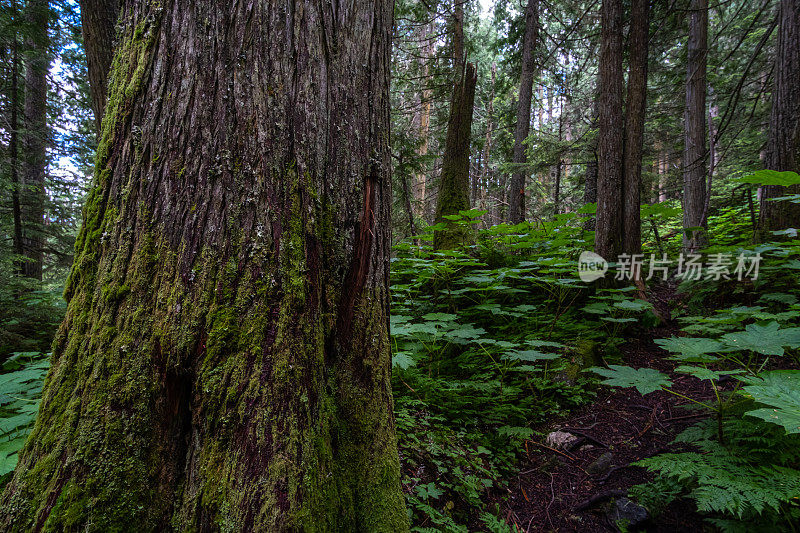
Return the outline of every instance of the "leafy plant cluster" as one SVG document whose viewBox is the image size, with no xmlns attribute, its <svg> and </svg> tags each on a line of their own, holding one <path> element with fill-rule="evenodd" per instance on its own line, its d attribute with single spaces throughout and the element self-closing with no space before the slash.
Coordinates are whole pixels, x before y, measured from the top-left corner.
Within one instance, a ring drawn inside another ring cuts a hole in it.
<svg viewBox="0 0 800 533">
<path fill-rule="evenodd" d="M 631 297 L 630 291 L 603 291 L 596 295 L 577 279 L 576 258 L 593 236 L 581 228 L 581 214 L 561 214 L 553 221 L 476 230 L 474 244 L 452 251 L 433 251 L 428 244 L 431 234 L 421 236 L 420 246 L 409 240 L 397 245 L 392 265 L 392 320 L 394 392 L 399 443 L 404 469 L 404 484 L 417 531 L 461 531 L 474 530 L 507 531 L 494 506 L 507 493 L 506 481 L 513 478 L 526 441 L 535 435 L 543 423 L 592 399 L 592 394 L 579 370 L 596 363 L 601 354 L 613 354 L 623 331 L 646 314 L 650 305 Z M 472 225 L 481 212 L 465 211 L 428 231 L 439 231 L 449 224 Z"/>
<path fill-rule="evenodd" d="M 695 407 L 709 413 L 709 418 L 683 433 L 676 441 L 685 451 L 659 455 L 636 463 L 656 473 L 659 481 L 634 488 L 632 495 L 656 512 L 677 496 L 688 495 L 715 526 L 726 531 L 795 531 L 800 515 L 800 382 L 800 302 L 797 292 L 797 273 L 800 266 L 800 240 L 772 241 L 748 250 L 763 257 L 758 279 L 748 283 L 732 280 L 684 282 L 680 290 L 691 296 L 681 312 L 683 336 L 655 340 L 676 363 L 675 371 L 709 382 L 714 393 L 714 401 L 686 397 Z M 650 368 L 612 367 L 590 369 L 604 378 L 607 385 L 636 388 L 642 395 L 662 390 L 678 395 L 669 376 Z M 708 252 L 741 252 L 743 248 L 733 245 L 715 247 Z"/>
<path fill-rule="evenodd" d="M 18 454 L 32 429 L 39 407 L 43 382 L 49 366 L 49 356 L 39 353 L 14 353 L 0 368 L 0 485 L 4 485 L 17 464 Z"/>
</svg>

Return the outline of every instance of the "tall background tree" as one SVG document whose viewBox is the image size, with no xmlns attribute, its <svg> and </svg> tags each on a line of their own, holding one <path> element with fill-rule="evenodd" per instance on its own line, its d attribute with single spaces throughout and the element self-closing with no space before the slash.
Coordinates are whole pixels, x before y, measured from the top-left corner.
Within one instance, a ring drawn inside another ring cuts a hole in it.
<svg viewBox="0 0 800 533">
<path fill-rule="evenodd" d="M 45 185 L 47 170 L 47 146 L 48 142 L 47 115 L 47 76 L 50 64 L 48 38 L 49 3 L 45 0 L 28 0 L 25 9 L 25 21 L 27 28 L 24 94 L 25 94 L 23 133 L 22 139 L 23 163 L 22 177 L 23 191 L 22 213 L 24 238 L 23 245 L 25 260 L 22 264 L 23 276 L 42 281 L 45 238 L 43 229 L 46 197 Z"/>
<path fill-rule="evenodd" d="M 770 170 L 800 172 L 800 3 L 796 0 L 781 0 L 778 5 L 779 22 L 775 52 L 774 81 L 772 92 L 772 103 L 765 163 L 766 168 Z M 800 205 L 786 201 L 778 202 L 773 199 L 800 192 L 800 187 L 796 186 L 789 189 L 779 185 L 769 185 L 762 188 L 759 223 L 762 239 L 768 238 L 767 232 L 800 227 Z"/>
<path fill-rule="evenodd" d="M 519 223 L 526 219 L 525 206 L 525 190 L 526 178 L 528 174 L 526 150 L 526 142 L 530 132 L 532 91 L 536 67 L 535 49 L 538 40 L 539 12 L 539 0 L 529 0 L 524 12 L 525 24 L 522 52 L 516 120 L 516 124 L 514 132 L 514 146 L 512 162 L 514 166 L 509 195 L 509 219 L 511 223 Z"/>
<path fill-rule="evenodd" d="M 691 0 L 689 15 L 689 29 L 687 45 L 686 102 L 684 114 L 684 126 L 685 134 L 683 164 L 683 172 L 684 248 L 689 251 L 697 251 L 708 244 L 708 240 L 703 216 L 706 200 L 706 173 L 708 156 L 706 111 L 708 34 L 708 0 Z"/>
<path fill-rule="evenodd" d="M 623 73 L 623 10 L 621 0 L 602 0 L 602 36 L 599 63 L 598 121 L 599 125 L 596 235 L 595 250 L 599 255 L 609 260 L 613 260 L 622 252 L 623 240 L 623 144 L 624 140 L 623 95 L 624 84 Z"/>
</svg>

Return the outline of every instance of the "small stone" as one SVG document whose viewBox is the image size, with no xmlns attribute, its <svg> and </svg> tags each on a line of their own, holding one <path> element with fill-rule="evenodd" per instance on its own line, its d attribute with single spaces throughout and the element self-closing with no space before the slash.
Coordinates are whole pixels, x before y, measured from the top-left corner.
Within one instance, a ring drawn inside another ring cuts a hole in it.
<svg viewBox="0 0 800 533">
<path fill-rule="evenodd" d="M 602 455 L 596 460 L 585 468 L 587 472 L 592 475 L 598 475 L 603 474 L 609 471 L 613 465 L 614 456 L 611 452 L 607 452 Z"/>
<path fill-rule="evenodd" d="M 569 433 L 561 431 L 556 431 L 549 434 L 546 439 L 547 445 L 553 448 L 560 449 L 565 449 L 578 440 L 577 437 Z"/>
<path fill-rule="evenodd" d="M 609 517 L 611 521 L 619 526 L 624 526 L 623 531 L 630 528 L 636 528 L 641 525 L 649 519 L 649 513 L 645 508 L 626 498 L 623 497 L 616 500 L 614 505 L 609 512 Z"/>
<path fill-rule="evenodd" d="M 584 452 L 589 451 L 595 448 L 596 447 L 590 444 L 588 444 L 581 446 L 579 449 L 580 452 Z"/>
</svg>

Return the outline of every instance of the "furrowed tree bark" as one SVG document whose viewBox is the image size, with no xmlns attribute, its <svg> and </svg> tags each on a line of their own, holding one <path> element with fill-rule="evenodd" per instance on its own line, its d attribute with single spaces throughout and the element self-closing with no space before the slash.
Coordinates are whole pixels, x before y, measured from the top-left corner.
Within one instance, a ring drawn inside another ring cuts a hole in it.
<svg viewBox="0 0 800 533">
<path fill-rule="evenodd" d="M 467 62 L 464 75 L 454 87 L 448 124 L 436 210 L 436 223 L 444 222 L 448 224 L 448 228 L 434 233 L 434 249 L 452 249 L 467 241 L 471 236 L 471 230 L 455 224 L 442 217 L 456 215 L 461 211 L 470 210 L 469 155 L 475 91 L 477 78 L 474 64 Z"/>
<path fill-rule="evenodd" d="M 509 197 L 509 219 L 512 224 L 517 224 L 525 221 L 525 184 L 528 173 L 525 143 L 530 131 L 532 91 L 536 65 L 534 53 L 538 37 L 538 0 L 529 0 L 525 12 L 525 30 L 522 51 L 522 60 L 514 139 L 514 145 L 512 158 L 513 172 L 511 179 Z"/>
<path fill-rule="evenodd" d="M 421 37 L 424 41 L 420 61 L 424 87 L 420 95 L 420 101 L 421 105 L 419 123 L 420 144 L 418 150 L 418 154 L 423 160 L 423 170 L 415 176 L 414 189 L 414 205 L 416 217 L 424 218 L 426 211 L 425 207 L 426 195 L 427 170 L 429 166 L 425 160 L 429 151 L 429 135 L 432 104 L 432 92 L 429 86 L 429 62 L 434 50 L 434 39 L 430 36 L 433 32 L 430 25 L 421 26 Z"/>
<path fill-rule="evenodd" d="M 13 33 L 11 47 L 11 81 L 9 139 L 8 150 L 11 184 L 13 230 L 13 243 L 14 253 L 21 258 L 24 256 L 21 198 L 21 184 L 19 174 L 19 51 L 19 45 L 16 33 Z M 12 21 L 15 25 L 19 16 L 17 0 L 11 0 L 11 13 Z M 25 272 L 23 263 L 16 263 L 14 268 L 21 274 Z"/>
<path fill-rule="evenodd" d="M 90 93 L 97 131 L 100 131 L 105 108 L 108 89 L 108 77 L 113 58 L 117 24 L 121 8 L 120 0 L 80 0 L 82 31 L 87 63 L 90 86 Z"/>
<path fill-rule="evenodd" d="M 465 58 L 464 31 L 464 7 L 465 0 L 453 0 L 453 30 L 452 35 L 453 43 L 453 67 L 454 79 L 458 82 L 463 74 Z"/>
<path fill-rule="evenodd" d="M 775 71 L 768 143 L 766 154 L 766 167 L 771 170 L 800 172 L 800 0 L 781 0 L 779 7 L 779 25 L 777 39 L 775 62 Z M 769 239 L 771 231 L 800 227 L 800 205 L 788 202 L 775 202 L 768 199 L 800 193 L 800 186 L 786 187 L 773 185 L 763 187 L 760 204 L 759 234 L 761 239 Z"/>
<path fill-rule="evenodd" d="M 66 287 L 68 314 L 54 341 L 52 363 L 36 425 L 0 502 L 0 529 L 7 531 L 212 531 L 405 531 L 409 528 L 402 495 L 392 412 L 388 326 L 390 190 L 388 82 L 392 5 L 384 0 L 352 4 L 263 1 L 220 4 L 209 0 L 158 3 L 141 0 L 123 0 L 119 42 L 114 57 L 93 186 L 85 208 L 75 263 Z"/>
<path fill-rule="evenodd" d="M 490 168 L 494 126 L 494 104 L 497 66 L 494 62 L 491 67 L 491 79 L 490 92 L 486 107 L 486 129 L 482 160 L 482 166 L 479 179 L 480 185 L 480 210 L 488 210 L 487 199 L 489 184 Z M 484 217 L 484 226 L 489 225 L 486 217 Z"/>
<path fill-rule="evenodd" d="M 597 137 L 589 145 L 589 152 L 585 170 L 584 196 L 583 201 L 584 205 L 596 203 L 597 201 L 598 163 L 598 155 L 597 157 L 598 144 Z M 586 219 L 583 225 L 585 230 L 590 231 L 594 231 L 596 226 L 596 217 L 590 214 Z M 592 127 L 593 129 L 597 126 L 598 104 L 598 99 L 596 96 L 592 111 Z"/>
<path fill-rule="evenodd" d="M 628 254 L 641 254 L 641 219 L 640 214 L 642 175 L 642 162 L 647 90 L 649 11 L 649 0 L 633 0 L 631 8 L 631 25 L 629 43 L 629 70 L 627 92 L 625 124 L 624 157 L 623 240 L 623 251 Z"/>
<path fill-rule="evenodd" d="M 598 149 L 597 209 L 595 247 L 596 253 L 610 261 L 615 260 L 622 250 L 623 240 L 623 221 L 622 217 L 623 195 L 623 131 L 624 127 L 623 110 L 623 58 L 622 5 L 621 0 L 603 0 L 601 18 L 601 44 L 599 74 L 598 122 L 599 126 Z"/>
<path fill-rule="evenodd" d="M 706 145 L 706 81 L 708 18 L 708 0 L 691 0 L 687 52 L 686 104 L 684 116 L 684 148 L 683 175 L 684 187 L 683 204 L 684 216 L 683 221 L 684 229 L 704 227 L 703 215 L 706 192 L 706 161 L 708 155 Z M 694 252 L 708 245 L 707 233 L 703 230 L 688 232 L 684 231 L 684 250 Z"/>
<path fill-rule="evenodd" d="M 48 133 L 46 121 L 47 111 L 47 73 L 49 68 L 48 41 L 48 28 L 49 4 L 47 0 L 28 0 L 25 9 L 25 19 L 28 30 L 28 36 L 26 44 L 24 127 L 22 139 L 23 159 L 22 172 L 23 192 L 22 212 L 24 233 L 23 247 L 26 260 L 22 266 L 24 277 L 42 281 L 44 233 L 45 180 L 47 168 L 47 147 Z"/>
</svg>

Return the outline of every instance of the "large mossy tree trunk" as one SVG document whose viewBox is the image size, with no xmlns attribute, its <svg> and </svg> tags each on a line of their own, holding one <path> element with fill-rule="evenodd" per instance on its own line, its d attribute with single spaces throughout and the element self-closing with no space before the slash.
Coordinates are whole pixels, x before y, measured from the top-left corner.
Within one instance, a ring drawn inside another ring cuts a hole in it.
<svg viewBox="0 0 800 533">
<path fill-rule="evenodd" d="M 122 2 L 119 40 L 113 61 L 93 187 L 87 202 L 73 269 L 65 293 L 70 306 L 56 340 L 37 423 L 1 500 L 0 524 L 4 531 L 407 531 L 392 413 L 388 332 L 388 277 L 390 204 L 388 82 L 392 5 L 384 0 L 351 4 L 262 1 L 221 4 L 207 0 L 163 3 L 129 0 Z"/>
<path fill-rule="evenodd" d="M 436 223 L 446 223 L 447 227 L 434 233 L 434 249 L 455 249 L 469 240 L 472 234 L 471 229 L 443 218 L 470 209 L 469 159 L 471 139 L 471 132 L 477 76 L 474 64 L 466 63 L 463 75 L 458 77 L 454 86 L 446 137 L 445 151 L 443 157 L 441 175 L 436 207 Z"/>
<path fill-rule="evenodd" d="M 779 25 L 775 55 L 775 70 L 768 144 L 766 154 L 766 167 L 771 170 L 800 172 L 800 0 L 782 0 L 779 5 Z M 759 229 L 762 240 L 771 238 L 770 232 L 800 226 L 800 205 L 784 201 L 777 202 L 769 199 L 800 193 L 800 187 L 796 186 L 788 188 L 776 185 L 763 187 L 761 196 Z"/>
<path fill-rule="evenodd" d="M 529 0 L 524 12 L 525 22 L 525 28 L 522 46 L 522 59 L 516 115 L 516 123 L 514 133 L 514 144 L 512 157 L 513 167 L 513 173 L 511 178 L 509 196 L 509 221 L 513 224 L 518 224 L 524 221 L 526 216 L 525 197 L 525 187 L 528 174 L 526 148 L 525 142 L 530 132 L 532 93 L 536 67 L 535 50 L 538 39 L 539 23 L 539 5 L 538 0 Z"/>
<path fill-rule="evenodd" d="M 708 155 L 706 140 L 706 79 L 708 42 L 708 0 L 690 0 L 689 32 L 687 50 L 687 72 L 685 89 L 683 179 L 683 220 L 684 234 L 683 245 L 685 250 L 693 253 L 708 245 L 707 232 L 702 229 L 705 223 L 703 219 L 706 197 L 711 192 L 706 190 L 706 167 Z M 696 229 L 687 232 L 691 227 Z"/>
</svg>

